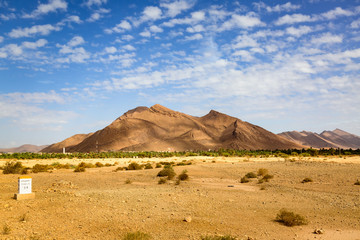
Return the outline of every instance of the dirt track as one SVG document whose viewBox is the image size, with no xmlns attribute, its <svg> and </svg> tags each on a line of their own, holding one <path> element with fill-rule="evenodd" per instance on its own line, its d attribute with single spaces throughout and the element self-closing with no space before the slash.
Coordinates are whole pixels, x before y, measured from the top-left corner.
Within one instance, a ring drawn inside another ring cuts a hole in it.
<svg viewBox="0 0 360 240">
<path fill-rule="evenodd" d="M 92 168 L 83 173 L 75 173 L 71 170 L 56 170 L 51 173 L 31 173 L 33 180 L 33 190 L 36 194 L 36 200 L 17 201 L 11 198 L 17 191 L 17 179 L 19 175 L 0 175 L 0 223 L 11 227 L 10 235 L 0 235 L 0 239 L 121 239 L 125 233 L 139 230 L 150 234 L 153 239 L 198 239 L 205 235 L 232 235 L 244 240 L 248 237 L 259 239 L 360 239 L 360 186 L 353 185 L 356 179 L 360 179 L 360 169 L 359 158 L 333 159 L 310 161 L 298 161 L 292 162 L 275 159 L 204 158 L 193 158 L 194 165 L 174 167 L 178 175 L 184 169 L 188 170 L 191 179 L 176 186 L 173 181 L 159 186 L 156 176 L 160 169 L 114 172 L 115 167 Z M 281 208 L 286 208 L 307 218 L 310 224 L 303 226 L 287 227 L 273 221 Z M 238 180 L 250 171 L 256 171 L 260 168 L 266 168 L 274 177 L 269 183 L 257 184 L 257 180 L 242 184 Z M 126 165 L 134 159 L 116 159 L 120 165 Z M 315 228 L 322 228 L 325 233 L 321 235 L 312 234 Z M 300 182 L 306 177 L 311 177 L 315 182 L 304 184 Z M 192 222 L 183 222 L 186 216 L 191 216 Z M 127 179 L 131 180 L 132 184 L 124 184 Z M 26 222 L 19 221 L 25 215 Z M 24 165 L 33 163 L 24 161 Z M 135 159 L 140 162 L 148 160 Z M 338 163 L 342 160 L 349 163 Z M 160 159 L 165 161 L 174 159 Z"/>
</svg>

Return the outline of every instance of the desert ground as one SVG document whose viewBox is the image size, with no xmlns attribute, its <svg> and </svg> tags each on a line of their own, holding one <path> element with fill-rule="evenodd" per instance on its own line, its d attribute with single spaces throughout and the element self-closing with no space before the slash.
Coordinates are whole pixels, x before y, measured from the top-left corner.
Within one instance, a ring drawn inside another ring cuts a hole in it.
<svg viewBox="0 0 360 240">
<path fill-rule="evenodd" d="M 123 239 L 126 233 L 139 231 L 149 234 L 152 239 L 200 239 L 204 236 L 229 235 L 243 239 L 360 239 L 360 186 L 353 183 L 360 178 L 360 157 L 333 158 L 325 157 L 287 160 L 279 158 L 244 158 L 182 157 L 184 158 L 142 159 L 100 159 L 22 160 L 23 165 L 30 167 L 37 163 L 48 164 L 56 162 L 77 164 L 81 162 L 94 162 L 111 163 L 118 162 L 117 166 L 87 169 L 83 172 L 77 173 L 70 169 L 62 169 L 41 173 L 29 173 L 33 180 L 33 191 L 36 195 L 35 199 L 16 201 L 13 197 L 17 190 L 17 182 L 19 175 L 0 173 L 0 239 Z M 176 185 L 174 180 L 160 185 L 156 176 L 161 169 L 157 168 L 146 170 L 122 171 L 113 171 L 120 166 L 126 166 L 131 162 L 145 163 L 149 162 L 153 164 L 160 161 L 173 161 L 177 163 L 184 161 L 192 161 L 191 165 L 174 167 L 175 173 L 180 174 L 185 168 L 191 178 Z M 276 216 L 283 207 L 307 218 L 308 225 L 289 227 L 285 226 L 275 221 Z M 261 168 L 266 168 L 274 178 L 259 185 L 257 178 L 247 183 L 240 183 L 240 179 L 248 172 L 256 172 Z M 300 183 L 306 177 L 311 178 L 314 182 Z M 322 229 L 324 234 L 314 234 L 314 229 Z M 183 220 L 188 217 L 192 217 L 190 223 Z M 6 161 L 2 159 L 0 166 L 4 165 Z M 3 230 L 7 225 L 7 235 Z M 125 183 L 129 178 L 131 183 Z"/>
</svg>

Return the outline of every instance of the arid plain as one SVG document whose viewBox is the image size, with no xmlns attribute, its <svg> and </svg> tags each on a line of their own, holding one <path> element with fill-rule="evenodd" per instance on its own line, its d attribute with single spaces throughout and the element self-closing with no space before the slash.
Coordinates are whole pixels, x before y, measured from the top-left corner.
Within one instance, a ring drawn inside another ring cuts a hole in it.
<svg viewBox="0 0 360 240">
<path fill-rule="evenodd" d="M 129 232 L 141 231 L 150 235 L 152 239 L 200 239 L 205 236 L 230 235 L 239 239 L 360 239 L 360 186 L 354 184 L 360 177 L 360 157 L 333 158 L 329 157 L 307 158 L 298 159 L 266 158 L 180 157 L 181 158 L 116 159 L 26 160 L 22 161 L 23 165 L 31 167 L 36 163 L 49 164 L 56 162 L 77 164 L 82 161 L 108 163 L 118 162 L 117 166 L 86 169 L 86 172 L 77 173 L 70 169 L 61 169 L 43 173 L 29 173 L 33 180 L 33 190 L 36 194 L 36 199 L 16 201 L 12 197 L 17 191 L 17 180 L 20 175 L 8 174 L 0 174 L 0 215 L 1 231 L 5 225 L 9 228 L 8 234 L 1 233 L 0 239 L 121 239 Z M 127 166 L 130 162 L 149 163 L 164 161 L 179 163 L 185 160 L 192 161 L 191 165 L 174 167 L 175 173 L 180 174 L 185 168 L 191 178 L 176 185 L 174 180 L 160 185 L 156 176 L 160 168 L 130 171 L 113 171 L 120 166 Z M 275 221 L 276 216 L 283 207 L 307 218 L 308 225 L 289 227 L 285 226 Z M 266 168 L 273 177 L 270 181 L 259 184 L 256 178 L 247 183 L 240 183 L 240 179 L 248 172 L 256 172 L 261 168 Z M 311 178 L 313 182 L 301 183 L 305 177 Z M 323 234 L 314 234 L 314 229 L 322 229 Z M 183 221 L 187 217 L 192 217 L 190 222 Z M 0 162 L 0 166 L 5 165 L 5 160 Z"/>
</svg>

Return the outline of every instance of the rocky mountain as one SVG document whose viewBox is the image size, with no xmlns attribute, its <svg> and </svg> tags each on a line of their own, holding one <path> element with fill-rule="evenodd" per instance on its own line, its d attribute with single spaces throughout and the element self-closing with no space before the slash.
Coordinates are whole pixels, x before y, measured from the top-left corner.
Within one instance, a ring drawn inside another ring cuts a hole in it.
<svg viewBox="0 0 360 240">
<path fill-rule="evenodd" d="M 339 129 L 336 129 L 332 131 L 324 131 L 320 134 L 312 132 L 305 131 L 299 132 L 298 131 L 284 132 L 277 135 L 287 138 L 289 141 L 293 141 L 299 144 L 315 148 L 340 148 L 347 149 L 349 148 L 356 149 L 360 148 L 360 137 L 350 133 L 344 131 Z"/>
<path fill-rule="evenodd" d="M 79 134 L 71 137 L 59 143 L 53 144 L 41 151 L 46 152 L 62 152 L 62 148 L 65 147 L 67 152 L 115 151 L 121 150 L 126 151 L 174 151 L 197 150 L 204 150 L 224 148 L 241 149 L 277 149 L 302 148 L 303 146 L 272 133 L 260 127 L 216 111 L 212 110 L 206 115 L 202 117 L 196 117 L 172 110 L 157 104 L 151 107 L 138 107 L 129 111 L 114 121 L 107 127 L 94 133 L 86 134 Z"/>
<path fill-rule="evenodd" d="M 26 144 L 19 147 L 10 148 L 6 148 L 0 149 L 0 152 L 7 153 L 17 153 L 30 152 L 34 153 L 38 152 L 48 145 L 37 146 L 37 145 Z"/>
</svg>

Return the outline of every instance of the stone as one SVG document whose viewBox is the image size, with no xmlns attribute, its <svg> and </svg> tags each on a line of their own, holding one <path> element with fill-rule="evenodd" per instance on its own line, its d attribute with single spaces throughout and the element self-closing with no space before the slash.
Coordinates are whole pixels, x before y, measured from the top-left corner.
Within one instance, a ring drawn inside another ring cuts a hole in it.
<svg viewBox="0 0 360 240">
<path fill-rule="evenodd" d="M 324 230 L 320 229 L 315 229 L 313 233 L 316 234 L 324 234 Z"/>
<path fill-rule="evenodd" d="M 186 216 L 188 217 L 185 217 L 183 221 L 187 222 L 191 222 L 192 220 L 191 216 Z"/>
</svg>

